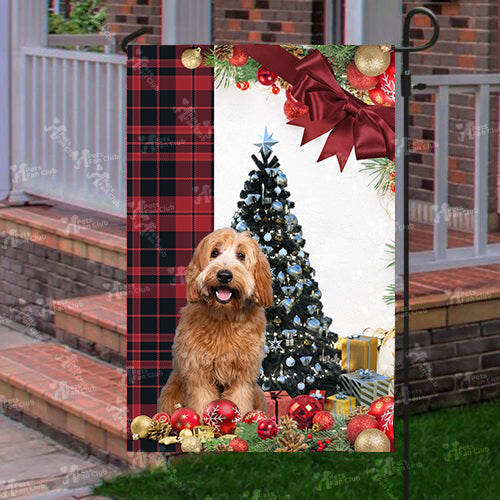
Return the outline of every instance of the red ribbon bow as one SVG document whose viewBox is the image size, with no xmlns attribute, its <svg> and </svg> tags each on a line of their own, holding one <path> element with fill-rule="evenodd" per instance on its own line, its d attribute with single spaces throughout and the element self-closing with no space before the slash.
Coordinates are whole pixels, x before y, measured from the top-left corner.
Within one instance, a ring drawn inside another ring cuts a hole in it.
<svg viewBox="0 0 500 500">
<path fill-rule="evenodd" d="M 340 87 L 329 63 L 319 51 L 315 50 L 301 60 L 293 56 L 279 46 L 270 46 L 247 45 L 237 47 L 263 64 L 266 68 L 293 84 L 292 94 L 295 99 L 309 107 L 309 112 L 287 123 L 304 127 L 304 131 L 301 146 L 331 130 L 317 162 L 336 154 L 342 172 L 354 144 L 357 159 L 363 159 L 383 157 L 394 159 L 395 143 L 395 115 L 394 108 L 377 105 L 369 106 Z"/>
</svg>

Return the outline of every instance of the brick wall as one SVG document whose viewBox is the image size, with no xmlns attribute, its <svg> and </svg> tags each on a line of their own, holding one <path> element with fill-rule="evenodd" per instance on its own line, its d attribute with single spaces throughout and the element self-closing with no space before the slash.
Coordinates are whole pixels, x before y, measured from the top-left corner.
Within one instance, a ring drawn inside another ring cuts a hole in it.
<svg viewBox="0 0 500 500">
<path fill-rule="evenodd" d="M 117 292 L 124 289 L 127 276 L 124 271 L 86 259 L 48 248 L 28 241 L 16 239 L 16 245 L 12 244 L 12 237 L 1 235 L 0 240 L 0 322 L 15 321 L 29 328 L 52 335 L 56 334 L 53 322 L 53 312 L 49 305 L 53 299 L 63 299 L 95 294 L 104 294 L 108 292 Z"/>
<path fill-rule="evenodd" d="M 119 35 L 127 35 L 143 27 L 147 28 L 147 34 L 133 41 L 134 43 L 161 44 L 161 0 L 101 0 L 102 5 L 106 7 L 108 13 L 107 18 L 108 30 Z"/>
<path fill-rule="evenodd" d="M 469 324 L 452 327 L 410 332 L 410 372 L 409 399 L 412 412 L 424 412 L 430 409 L 453 406 L 497 398 L 500 396 L 500 320 Z M 403 376 L 402 335 L 396 335 L 396 397 L 400 396 Z"/>
<path fill-rule="evenodd" d="M 324 2 L 315 0 L 213 0 L 213 37 L 214 43 L 226 42 L 241 43 L 300 43 L 304 44 L 317 43 L 322 43 L 323 19 L 322 14 Z"/>
<path fill-rule="evenodd" d="M 428 51 L 411 55 L 412 74 L 449 74 L 498 72 L 498 0 L 450 0 L 432 2 L 404 1 L 404 11 L 423 5 L 434 11 L 438 16 L 441 28 L 440 38 L 436 45 Z M 450 112 L 449 201 L 450 206 L 473 208 L 474 136 L 471 132 L 475 117 L 474 96 L 470 94 L 455 94 L 450 97 Z M 411 104 L 410 137 L 418 141 L 412 145 L 414 150 L 411 156 L 410 198 L 433 203 L 433 180 L 434 100 L 430 95 L 413 96 Z M 490 181 L 489 212 L 497 212 L 498 195 L 497 184 L 498 169 L 497 134 L 490 132 Z M 413 21 L 412 38 L 415 44 L 421 44 L 431 36 L 430 22 L 425 18 L 418 16 Z M 498 98 L 494 95 L 491 100 L 491 127 L 494 131 L 498 125 Z"/>
</svg>

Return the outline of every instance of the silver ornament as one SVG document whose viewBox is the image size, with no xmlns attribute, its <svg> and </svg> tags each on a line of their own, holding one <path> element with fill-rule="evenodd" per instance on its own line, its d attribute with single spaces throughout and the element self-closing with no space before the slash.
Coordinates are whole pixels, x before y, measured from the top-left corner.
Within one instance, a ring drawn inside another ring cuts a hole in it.
<svg viewBox="0 0 500 500">
<path fill-rule="evenodd" d="M 320 326 L 320 322 L 315 318 L 311 318 L 307 321 L 306 328 L 313 333 L 317 333 L 319 330 Z"/>
<path fill-rule="evenodd" d="M 305 388 L 305 384 L 303 382 L 299 382 L 297 385 L 298 390 L 303 391 Z"/>
<path fill-rule="evenodd" d="M 277 201 L 274 201 L 272 204 L 272 208 L 277 211 L 281 211 L 283 210 L 283 206 L 281 202 Z"/>
<path fill-rule="evenodd" d="M 271 241 L 272 237 L 270 233 L 266 233 L 263 238 L 266 242 L 267 242 Z"/>
<path fill-rule="evenodd" d="M 296 362 L 294 358 L 290 356 L 290 357 L 287 358 L 285 362 L 288 367 L 292 367 L 294 366 Z"/>
<path fill-rule="evenodd" d="M 248 230 L 249 230 L 249 228 L 247 224 L 245 222 L 241 221 L 236 225 L 236 231 L 241 232 Z"/>
</svg>

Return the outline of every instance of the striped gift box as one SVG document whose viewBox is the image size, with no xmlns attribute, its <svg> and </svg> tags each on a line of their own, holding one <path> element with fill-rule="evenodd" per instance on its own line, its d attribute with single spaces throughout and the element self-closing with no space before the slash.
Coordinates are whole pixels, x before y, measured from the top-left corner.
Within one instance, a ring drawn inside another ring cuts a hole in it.
<svg viewBox="0 0 500 500">
<path fill-rule="evenodd" d="M 376 373 L 371 370 L 359 370 L 355 372 L 340 374 L 340 387 L 348 394 L 355 396 L 358 405 L 369 406 L 376 398 L 389 394 L 389 388 L 390 378 Z"/>
</svg>

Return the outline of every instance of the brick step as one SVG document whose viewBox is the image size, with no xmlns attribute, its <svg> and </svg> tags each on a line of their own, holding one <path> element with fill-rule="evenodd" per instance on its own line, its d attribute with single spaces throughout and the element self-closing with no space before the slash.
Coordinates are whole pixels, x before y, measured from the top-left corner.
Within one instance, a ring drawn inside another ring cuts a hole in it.
<svg viewBox="0 0 500 500">
<path fill-rule="evenodd" d="M 127 345 L 126 340 L 126 292 L 117 292 L 63 300 L 53 301 L 52 306 L 55 315 L 54 317 L 56 338 L 74 348 L 98 357 L 121 367 L 125 367 Z"/>
<path fill-rule="evenodd" d="M 40 427 L 46 426 L 71 437 L 79 443 L 82 451 L 96 455 L 109 462 L 130 460 L 126 450 L 127 431 L 126 426 L 126 376 L 125 371 L 91 358 L 62 345 L 50 342 L 40 342 L 0 350 L 0 393 L 6 400 L 15 402 L 16 408 L 29 417 L 37 420 Z"/>
<path fill-rule="evenodd" d="M 52 207 L 35 207 L 3 208 L 0 212 L 0 231 L 10 238 L 13 242 L 19 240 L 27 240 L 46 247 L 83 258 L 122 270 L 126 270 L 126 234 L 125 222 L 116 217 L 109 216 L 63 204 L 59 204 Z"/>
</svg>

